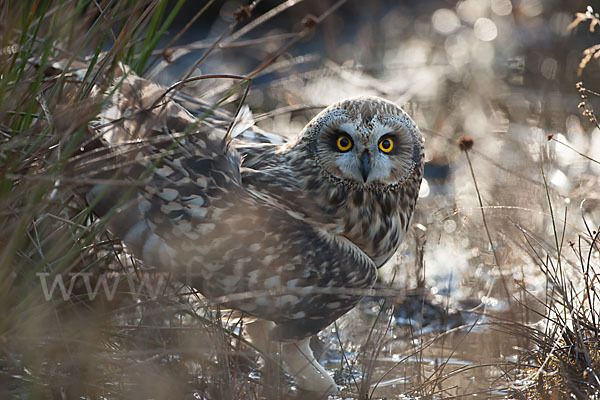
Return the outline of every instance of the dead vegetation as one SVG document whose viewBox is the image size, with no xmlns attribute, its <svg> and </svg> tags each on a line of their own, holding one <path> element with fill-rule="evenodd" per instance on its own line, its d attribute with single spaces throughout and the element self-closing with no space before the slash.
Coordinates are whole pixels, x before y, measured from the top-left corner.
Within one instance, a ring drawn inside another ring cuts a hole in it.
<svg viewBox="0 0 600 400">
<path fill-rule="evenodd" d="M 0 397 L 25 398 L 251 398 L 303 398 L 274 363 L 262 371 L 256 363 L 256 351 L 241 338 L 243 323 L 233 315 L 212 306 L 186 286 L 133 260 L 70 188 L 65 166 L 86 139 L 87 126 L 104 100 L 89 97 L 93 85 L 102 83 L 121 62 L 177 91 L 181 101 L 197 113 L 216 101 L 233 116 L 245 102 L 254 110 L 256 121 L 265 129 L 292 134 L 314 114 L 315 109 L 349 95 L 376 94 L 406 105 L 427 136 L 428 172 L 412 234 L 395 262 L 383 271 L 378 293 L 318 337 L 314 347 L 322 347 L 322 359 L 343 389 L 343 398 L 449 398 L 458 397 L 559 399 L 597 397 L 600 388 L 598 279 L 600 204 L 598 188 L 600 132 L 596 118 L 598 45 L 583 40 L 578 32 L 595 33 L 598 17 L 592 9 L 576 14 L 571 8 L 531 1 L 494 0 L 482 8 L 473 1 L 427 4 L 420 9 L 377 0 L 367 11 L 357 2 L 332 2 L 326 8 L 309 1 L 234 3 L 205 2 L 187 15 L 186 3 L 151 0 L 135 2 L 7 2 L 0 10 L 0 308 Z M 551 33 L 561 47 L 534 41 L 536 32 Z M 202 39 L 187 40 L 198 24 L 213 21 L 217 28 L 195 31 Z M 45 296 L 58 275 L 67 293 L 66 302 L 58 285 L 52 296 Z M 518 32 L 532 42 L 526 44 L 506 32 Z M 100 283 L 98 295 L 91 299 L 89 289 Z M 568 49 L 577 45 L 584 57 Z M 83 68 L 84 77 L 71 72 Z"/>
</svg>

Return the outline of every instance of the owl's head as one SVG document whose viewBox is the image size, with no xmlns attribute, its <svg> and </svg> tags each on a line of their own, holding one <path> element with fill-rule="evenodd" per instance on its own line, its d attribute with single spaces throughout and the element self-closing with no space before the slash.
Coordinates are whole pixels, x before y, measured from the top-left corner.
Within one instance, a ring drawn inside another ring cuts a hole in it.
<svg viewBox="0 0 600 400">
<path fill-rule="evenodd" d="M 311 158 L 326 176 L 340 183 L 356 187 L 369 188 L 384 188 L 397 187 L 414 174 L 422 172 L 423 154 L 423 138 L 416 125 L 408 115 L 398 106 L 386 100 L 376 97 L 360 97 L 342 101 L 326 108 L 307 125 L 299 137 L 297 144 L 305 146 Z"/>
</svg>

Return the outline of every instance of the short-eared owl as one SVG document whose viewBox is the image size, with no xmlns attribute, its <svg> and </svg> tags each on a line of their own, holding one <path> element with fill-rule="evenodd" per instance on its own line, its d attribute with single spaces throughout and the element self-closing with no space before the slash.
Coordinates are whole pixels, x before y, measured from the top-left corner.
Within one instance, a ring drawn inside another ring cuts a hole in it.
<svg viewBox="0 0 600 400">
<path fill-rule="evenodd" d="M 108 223 L 109 229 L 123 240 L 129 251 L 150 265 L 191 279 L 190 284 L 205 296 L 255 318 L 259 323 L 247 327 L 252 339 L 260 346 L 280 341 L 283 364 L 296 379 L 298 386 L 311 390 L 335 391 L 334 381 L 314 359 L 307 340 L 354 307 L 362 298 L 360 290 L 374 286 L 377 269 L 390 259 L 408 230 L 423 174 L 423 139 L 416 125 L 403 110 L 391 102 L 375 97 L 359 97 L 336 103 L 323 110 L 291 141 L 263 131 L 241 119 L 231 128 L 226 113 L 208 107 L 206 113 L 190 114 L 159 86 L 127 72 L 91 128 L 102 145 L 81 155 L 74 172 L 108 181 L 86 188 L 86 198 L 99 216 L 113 214 Z"/>
</svg>

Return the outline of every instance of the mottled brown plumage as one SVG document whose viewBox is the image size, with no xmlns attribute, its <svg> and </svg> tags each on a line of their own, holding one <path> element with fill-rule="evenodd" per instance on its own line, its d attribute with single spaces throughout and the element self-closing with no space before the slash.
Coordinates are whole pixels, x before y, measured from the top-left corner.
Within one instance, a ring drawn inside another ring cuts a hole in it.
<svg viewBox="0 0 600 400">
<path fill-rule="evenodd" d="M 376 270 L 392 256 L 407 231 L 417 198 L 423 171 L 423 140 L 414 122 L 396 105 L 375 97 L 354 98 L 332 105 L 315 117 L 293 141 L 288 142 L 240 120 L 233 129 L 230 142 L 225 135 L 229 121 L 215 113 L 194 117 L 174 101 L 158 86 L 131 74 L 120 85 L 91 129 L 102 141 L 101 147 L 85 152 L 74 161 L 74 173 L 82 177 L 124 180 L 130 184 L 86 186 L 86 197 L 100 216 L 116 213 L 109 221 L 108 228 L 122 238 L 130 251 L 150 265 L 178 274 L 207 297 L 222 300 L 228 306 L 274 323 L 267 333 L 272 340 L 287 342 L 301 341 L 326 327 L 357 304 L 362 297 L 351 289 L 371 288 L 376 278 Z M 332 385 L 331 377 L 325 376 L 318 390 Z M 323 292 L 328 288 L 337 289 L 330 293 Z"/>
</svg>

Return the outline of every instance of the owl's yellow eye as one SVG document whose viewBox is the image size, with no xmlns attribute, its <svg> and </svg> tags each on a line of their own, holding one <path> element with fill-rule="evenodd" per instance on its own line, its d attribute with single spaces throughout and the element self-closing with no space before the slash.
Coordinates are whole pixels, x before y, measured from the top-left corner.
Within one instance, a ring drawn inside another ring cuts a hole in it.
<svg viewBox="0 0 600 400">
<path fill-rule="evenodd" d="M 384 152 L 387 153 L 391 152 L 394 146 L 394 144 L 393 140 L 389 138 L 385 138 L 379 142 L 379 149 Z"/>
<path fill-rule="evenodd" d="M 337 147 L 340 151 L 345 152 L 349 151 L 352 147 L 352 142 L 350 138 L 344 135 L 340 135 L 337 140 Z"/>
</svg>

